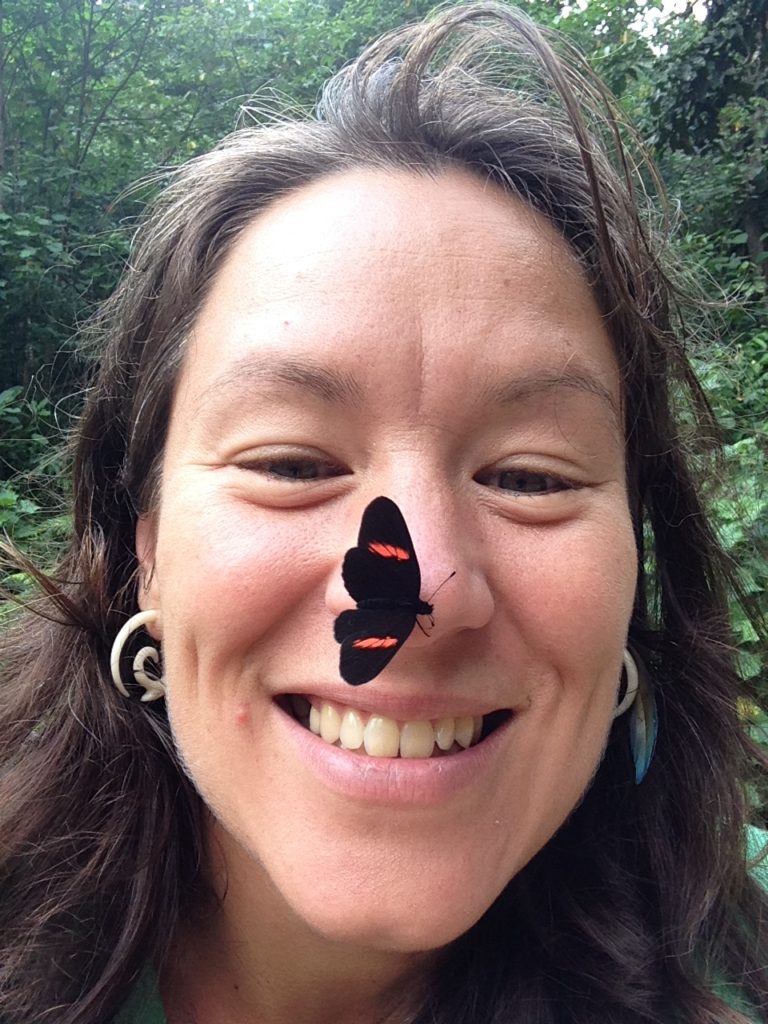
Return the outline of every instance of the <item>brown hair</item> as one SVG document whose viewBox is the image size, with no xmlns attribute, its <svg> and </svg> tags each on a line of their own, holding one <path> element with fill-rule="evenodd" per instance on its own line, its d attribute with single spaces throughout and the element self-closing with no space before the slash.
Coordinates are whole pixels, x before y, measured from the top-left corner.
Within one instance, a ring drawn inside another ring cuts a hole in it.
<svg viewBox="0 0 768 1024">
<path fill-rule="evenodd" d="M 624 720 L 615 725 L 603 764 L 581 806 L 471 931 L 446 950 L 417 1022 L 562 1022 L 746 1021 L 722 1003 L 711 985 L 715 977 L 737 982 L 755 1007 L 768 1005 L 768 940 L 758 926 L 767 902 L 745 871 L 745 775 L 757 756 L 737 718 L 738 693 L 726 604 L 731 572 L 707 523 L 671 405 L 710 437 L 714 430 L 708 407 L 689 366 L 642 190 L 610 97 L 572 53 L 558 56 L 542 32 L 515 9 L 489 1 L 456 6 L 382 39 L 328 83 L 314 119 L 242 130 L 181 169 L 145 219 L 123 280 L 89 330 L 101 360 L 76 437 L 74 460 L 74 529 L 71 545 L 54 577 L 39 577 L 49 596 L 10 629 L 2 648 L 0 811 L 0 1023 L 90 1024 L 111 1019 L 143 964 L 162 961 L 177 922 L 200 896 L 200 800 L 179 766 L 162 706 L 126 702 L 108 681 L 110 641 L 136 606 L 135 521 L 153 502 L 175 382 L 188 335 L 210 283 L 242 229 L 275 198 L 332 172 L 354 167 L 402 168 L 431 176 L 456 166 L 496 183 L 546 216 L 577 253 L 608 322 L 624 380 L 627 459 L 641 577 L 630 637 L 646 651 L 660 707 L 660 734 L 654 762 L 641 787 L 633 783 Z"/>
</svg>

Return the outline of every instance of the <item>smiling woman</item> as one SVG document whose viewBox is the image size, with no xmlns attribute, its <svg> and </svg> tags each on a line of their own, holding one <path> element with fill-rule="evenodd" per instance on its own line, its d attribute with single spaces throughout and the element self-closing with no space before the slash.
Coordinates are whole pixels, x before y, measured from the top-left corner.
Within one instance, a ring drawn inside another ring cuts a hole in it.
<svg viewBox="0 0 768 1024">
<path fill-rule="evenodd" d="M 687 394 L 686 416 L 711 431 L 706 404 L 687 366 L 650 227 L 598 142 L 601 124 L 618 148 L 610 100 L 514 9 L 489 3 L 458 6 L 375 44 L 328 85 L 316 120 L 243 131 L 182 169 L 148 216 L 125 279 L 97 322 L 104 354 L 76 440 L 74 537 L 58 583 L 41 577 L 56 611 L 20 619 L 4 653 L 0 1022 L 318 1022 L 446 1024 L 748 1021 L 768 1000 L 768 942 L 759 927 L 766 900 L 747 872 L 744 779 L 754 753 L 741 727 L 724 601 L 730 572 L 711 537 L 679 439 L 669 396 Z"/>
<path fill-rule="evenodd" d="M 636 555 L 626 485 L 618 367 L 599 309 L 571 253 L 546 221 L 493 186 L 452 168 L 432 177 L 403 170 L 359 169 L 324 177 L 270 206 L 242 232 L 218 271 L 198 315 L 180 374 L 160 471 L 161 497 L 139 520 L 140 608 L 157 610 L 171 729 L 190 775 L 216 822 L 210 825 L 223 865 L 242 864 L 223 901 L 238 908 L 268 878 L 279 901 L 269 933 L 272 945 L 285 909 L 320 935 L 369 948 L 414 952 L 445 945 L 469 928 L 560 825 L 582 796 L 602 756 L 616 698 L 635 589 Z M 414 636 L 387 670 L 354 697 L 338 673 L 328 620 L 349 605 L 339 563 L 365 504 L 379 492 L 395 498 L 409 525 L 428 594 L 452 571 L 456 580 L 440 592 L 430 635 Z M 300 729 L 284 698 L 298 696 L 315 707 L 359 716 L 358 738 L 369 716 L 387 716 L 405 734 L 417 724 L 511 712 L 500 728 L 467 753 L 427 762 L 408 756 L 369 765 Z M 207 387 L 249 357 L 269 374 L 246 374 L 244 387 Z M 291 380 L 281 361 L 286 355 L 305 372 Z M 376 913 L 360 913 L 362 895 Z"/>
</svg>

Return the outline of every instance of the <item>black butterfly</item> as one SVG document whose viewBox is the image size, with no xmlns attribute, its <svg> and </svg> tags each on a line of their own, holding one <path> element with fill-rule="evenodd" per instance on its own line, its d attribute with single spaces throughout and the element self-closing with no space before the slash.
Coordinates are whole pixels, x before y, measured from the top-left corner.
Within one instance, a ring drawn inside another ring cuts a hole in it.
<svg viewBox="0 0 768 1024">
<path fill-rule="evenodd" d="M 343 561 L 342 576 L 347 590 L 357 604 L 357 610 L 345 610 L 335 619 L 334 634 L 340 645 L 340 674 L 347 683 L 356 686 L 370 681 L 388 664 L 412 632 L 418 615 L 432 616 L 433 606 L 420 598 L 421 574 L 413 544 L 404 518 L 395 502 L 384 496 L 374 499 L 366 508 L 362 517 L 357 546 L 348 550 Z"/>
</svg>

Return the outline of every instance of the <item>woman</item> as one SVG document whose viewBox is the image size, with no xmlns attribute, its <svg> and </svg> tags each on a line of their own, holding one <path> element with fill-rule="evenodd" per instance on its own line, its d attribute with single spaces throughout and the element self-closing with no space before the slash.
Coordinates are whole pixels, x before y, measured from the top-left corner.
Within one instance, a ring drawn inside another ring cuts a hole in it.
<svg viewBox="0 0 768 1024">
<path fill-rule="evenodd" d="M 728 570 L 702 512 L 670 397 L 711 433 L 708 409 L 685 359 L 667 281 L 631 180 L 613 171 L 606 148 L 627 168 L 608 99 L 512 8 L 486 3 L 457 7 L 375 45 L 326 87 L 318 119 L 241 132 L 181 170 L 142 228 L 128 273 L 95 328 L 104 354 L 76 440 L 74 540 L 42 616 L 22 619 L 5 652 L 2 955 L 2 1022 L 248 1022 L 735 1021 L 766 1019 L 768 940 L 758 921 L 767 904 L 747 866 L 744 777 L 756 754 L 741 729 L 726 607 Z"/>
</svg>

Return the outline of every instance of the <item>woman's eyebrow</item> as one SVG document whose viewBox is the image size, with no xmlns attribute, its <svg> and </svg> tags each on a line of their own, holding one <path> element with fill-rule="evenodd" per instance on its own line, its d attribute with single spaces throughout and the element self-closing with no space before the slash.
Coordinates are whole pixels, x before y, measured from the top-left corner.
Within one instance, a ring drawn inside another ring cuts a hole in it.
<svg viewBox="0 0 768 1024">
<path fill-rule="evenodd" d="M 574 366 L 570 366 L 562 370 L 547 370 L 535 371 L 509 380 L 489 382 L 483 389 L 483 398 L 489 402 L 501 405 L 518 403 L 547 392 L 562 390 L 573 390 L 588 394 L 598 398 L 607 405 L 617 425 L 621 425 L 620 406 L 611 390 L 596 376 L 587 370 L 583 370 Z"/>
<path fill-rule="evenodd" d="M 327 403 L 343 403 L 357 408 L 363 404 L 363 390 L 353 376 L 339 369 L 332 369 L 305 359 L 281 358 L 257 359 L 250 355 L 237 360 L 207 386 L 197 407 L 198 414 L 223 393 L 231 400 L 242 396 L 250 398 L 292 390 L 308 394 Z M 598 398 L 607 405 L 617 425 L 621 424 L 619 405 L 611 391 L 593 374 L 572 365 L 562 370 L 536 370 L 511 379 L 487 382 L 482 389 L 480 399 L 483 403 L 502 405 L 519 403 L 548 392 L 575 390 Z"/>
<path fill-rule="evenodd" d="M 311 361 L 286 358 L 255 359 L 252 355 L 237 360 L 207 386 L 198 406 L 198 412 L 223 392 L 229 397 L 267 395 L 276 391 L 294 390 L 306 393 L 325 402 L 332 403 L 336 402 L 356 406 L 362 403 L 362 389 L 352 376 L 342 371 L 319 365 Z"/>
</svg>

